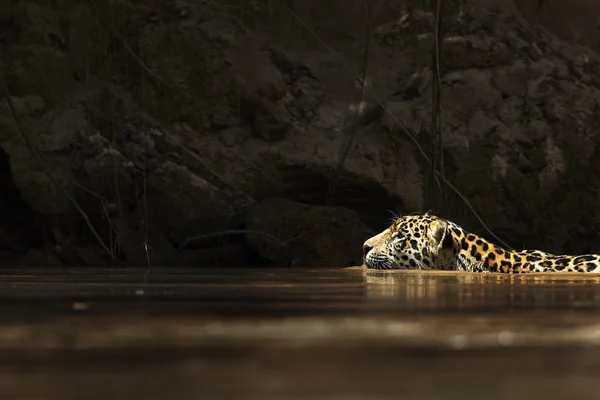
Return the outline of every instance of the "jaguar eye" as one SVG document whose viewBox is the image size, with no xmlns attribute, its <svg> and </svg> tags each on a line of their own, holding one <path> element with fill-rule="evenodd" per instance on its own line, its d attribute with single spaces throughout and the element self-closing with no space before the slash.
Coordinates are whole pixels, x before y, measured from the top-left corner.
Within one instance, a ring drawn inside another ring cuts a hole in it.
<svg viewBox="0 0 600 400">
<path fill-rule="evenodd" d="M 397 232 L 393 232 L 391 236 L 391 239 L 394 240 L 398 239 L 400 236 L 400 232 L 396 231 Z"/>
</svg>

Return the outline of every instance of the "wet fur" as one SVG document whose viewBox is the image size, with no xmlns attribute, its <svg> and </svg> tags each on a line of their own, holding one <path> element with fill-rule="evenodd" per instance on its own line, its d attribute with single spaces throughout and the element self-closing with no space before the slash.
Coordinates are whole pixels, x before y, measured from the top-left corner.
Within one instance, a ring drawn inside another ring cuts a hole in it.
<svg viewBox="0 0 600 400">
<path fill-rule="evenodd" d="M 397 218 L 388 229 L 364 242 L 364 263 L 367 268 L 378 269 L 430 269 L 453 270 L 477 272 L 524 273 L 547 272 L 600 272 L 600 255 L 592 254 L 574 256 L 568 255 L 556 255 L 536 250 L 527 250 L 519 251 L 507 250 L 463 229 L 455 223 L 430 214 L 412 215 Z"/>
</svg>

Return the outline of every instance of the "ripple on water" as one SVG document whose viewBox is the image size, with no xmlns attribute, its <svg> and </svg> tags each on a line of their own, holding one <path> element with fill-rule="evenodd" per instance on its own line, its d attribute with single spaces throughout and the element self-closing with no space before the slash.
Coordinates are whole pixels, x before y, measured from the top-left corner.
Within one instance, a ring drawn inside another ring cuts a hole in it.
<svg viewBox="0 0 600 400">
<path fill-rule="evenodd" d="M 600 389 L 600 276 L 584 275 L 506 275 L 408 271 L 371 271 L 361 268 L 339 269 L 231 269 L 187 270 L 167 269 L 112 271 L 103 270 L 30 272 L 8 271 L 0 276 L 0 354 L 6 350 L 11 363 L 22 363 L 36 356 L 53 363 L 14 367 L 0 362 L 2 393 L 28 393 L 29 398 L 46 398 L 45 393 L 56 393 L 58 398 L 77 398 L 87 383 L 94 399 L 115 398 L 120 383 L 125 394 L 133 387 L 144 392 L 144 399 L 164 398 L 164 393 L 177 393 L 186 398 L 229 398 L 292 399 L 296 398 L 393 399 L 439 399 L 446 398 L 508 400 L 534 398 L 545 393 L 548 398 L 595 399 Z M 65 385 L 60 382 L 79 382 L 75 385 Z M 123 368 L 134 360 L 137 365 Z"/>
</svg>

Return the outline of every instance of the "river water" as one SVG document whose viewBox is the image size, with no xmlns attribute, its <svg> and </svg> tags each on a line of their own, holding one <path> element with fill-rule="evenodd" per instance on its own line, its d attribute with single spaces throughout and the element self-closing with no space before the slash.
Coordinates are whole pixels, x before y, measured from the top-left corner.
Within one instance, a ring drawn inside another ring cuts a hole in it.
<svg viewBox="0 0 600 400">
<path fill-rule="evenodd" d="M 553 399 L 600 399 L 600 274 L 574 275 L 559 274 L 509 275 L 406 271 L 378 272 L 355 267 L 343 269 L 225 269 L 31 270 L 4 270 L 0 272 L 0 398 L 5 399 L 328 399 L 420 399 L 529 399 L 540 396 Z"/>
</svg>

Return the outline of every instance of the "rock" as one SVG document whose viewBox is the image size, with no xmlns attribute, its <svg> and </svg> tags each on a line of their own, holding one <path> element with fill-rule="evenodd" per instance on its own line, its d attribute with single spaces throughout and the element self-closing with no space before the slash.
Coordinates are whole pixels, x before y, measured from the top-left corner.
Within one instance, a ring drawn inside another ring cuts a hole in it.
<svg viewBox="0 0 600 400">
<path fill-rule="evenodd" d="M 68 40 L 66 44 L 66 51 L 73 69 L 75 75 L 80 79 L 86 79 L 87 74 L 94 69 L 96 65 L 106 53 L 110 42 L 110 36 L 108 31 L 102 26 L 101 22 L 92 12 L 88 7 L 82 4 L 72 8 L 68 14 L 68 30 L 67 34 Z"/>
<path fill-rule="evenodd" d="M 512 96 L 517 95 L 526 89 L 528 80 L 536 75 L 528 66 L 518 60 L 516 63 L 505 68 L 502 68 L 497 71 L 493 78 L 494 87 L 506 96 Z"/>
<path fill-rule="evenodd" d="M 68 197 L 63 191 L 62 186 L 69 194 L 74 177 L 73 165 L 64 158 L 52 154 L 62 152 L 67 148 L 74 145 L 80 137 L 81 132 L 89 127 L 83 110 L 78 107 L 62 110 L 62 113 L 54 113 L 40 117 L 32 122 L 30 118 L 39 114 L 45 104 L 39 97 L 27 97 L 23 98 L 13 98 L 27 141 L 14 122 L 14 118 L 6 109 L 6 114 L 2 112 L 1 121 L 6 121 L 7 133 L 6 138 L 0 138 L 0 144 L 9 157 L 14 184 L 18 187 L 23 198 L 31 208 L 43 214 L 65 214 L 71 211 L 72 204 Z"/>
<path fill-rule="evenodd" d="M 59 11 L 39 4 L 33 1 L 17 1 L 12 10 L 15 25 L 19 28 L 20 32 L 17 38 L 19 46 L 35 45 L 39 46 L 48 45 L 55 45 L 64 46 L 67 41 L 65 33 L 61 27 L 61 15 Z"/>
<path fill-rule="evenodd" d="M 195 227 L 197 234 L 207 233 L 216 228 L 222 222 L 233 215 L 234 209 L 228 196 L 216 187 L 202 178 L 194 174 L 187 167 L 166 160 L 158 169 L 150 173 L 147 178 L 147 188 L 148 204 L 151 211 L 150 218 L 168 235 L 172 237 L 181 231 Z"/>
<path fill-rule="evenodd" d="M 235 79 L 235 84 L 232 88 L 231 107 L 240 107 L 240 114 L 252 127 L 254 135 L 269 142 L 280 140 L 284 137 L 290 125 L 289 114 L 280 101 L 286 92 L 286 82 L 280 71 L 272 62 L 265 43 L 252 37 L 240 38 L 240 43 L 230 51 L 233 65 L 232 72 Z"/>
<path fill-rule="evenodd" d="M 60 100 L 64 97 L 64 93 L 74 89 L 75 84 L 68 56 L 62 52 L 49 47 L 32 45 L 24 47 L 13 47 L 7 58 L 11 61 L 11 66 L 8 71 L 9 83 L 12 95 L 18 96 L 41 95 L 46 101 L 55 102 Z"/>
<path fill-rule="evenodd" d="M 77 258 L 78 263 L 86 266 L 95 267 L 104 267 L 108 265 L 110 261 L 106 251 L 90 244 L 89 246 L 80 247 L 75 250 L 74 254 Z"/>
<path fill-rule="evenodd" d="M 246 221 L 246 228 L 250 231 L 263 233 L 246 233 L 246 239 L 250 247 L 262 257 L 278 264 L 291 264 L 297 266 L 306 266 L 343 267 L 362 264 L 362 243 L 374 233 L 361 222 L 357 212 L 341 207 L 312 206 L 280 198 L 269 198 L 250 208 Z"/>
<path fill-rule="evenodd" d="M 232 72 L 236 78 L 242 92 L 246 92 L 252 97 L 259 97 L 267 100 L 276 101 L 282 98 L 286 92 L 286 82 L 280 71 L 272 62 L 267 48 L 268 44 L 261 38 L 251 37 L 238 37 L 238 44 L 230 50 L 231 58 L 233 65 Z"/>
<path fill-rule="evenodd" d="M 10 21 L 10 20 L 12 16 L 11 3 L 13 3 L 9 0 L 1 0 L 0 3 L 0 24 L 4 24 Z"/>
<path fill-rule="evenodd" d="M 308 67 L 301 62 L 296 55 L 292 54 L 288 51 L 280 46 L 272 45 L 268 49 L 272 63 L 283 73 L 288 75 L 293 80 L 295 80 L 302 76 L 310 77 L 316 80 L 316 78 Z"/>
<path fill-rule="evenodd" d="M 106 144 L 93 155 L 86 157 L 81 166 L 80 176 L 85 179 L 88 190 L 92 190 L 99 195 L 111 198 L 116 190 L 120 193 L 121 200 L 125 201 L 129 199 L 128 192 L 138 183 L 134 164 L 119 151 L 107 142 L 104 143 Z M 98 138 L 102 142 L 104 142 L 103 138 Z M 106 177 L 113 177 L 108 181 Z"/>
<path fill-rule="evenodd" d="M 472 68 L 483 68 L 508 64 L 513 57 L 509 49 L 501 42 L 496 40 L 491 36 L 476 36 L 472 35 L 464 36 L 453 36 L 449 35 L 445 39 L 442 46 L 444 65 L 448 70 L 458 70 Z"/>
<path fill-rule="evenodd" d="M 287 112 L 281 105 L 271 105 L 262 98 L 253 96 L 248 92 L 243 92 L 239 104 L 241 114 L 251 126 L 253 134 L 257 137 L 269 142 L 277 141 L 283 139 L 289 129 L 290 125 Z"/>
<path fill-rule="evenodd" d="M 195 266 L 224 266 L 228 267 L 235 266 L 246 266 L 251 265 L 251 258 L 247 246 L 238 244 L 221 243 L 221 245 L 208 248 L 193 249 L 187 250 L 182 250 L 174 255 L 168 265 L 186 267 Z"/>
<path fill-rule="evenodd" d="M 385 105 L 389 113 L 384 114 L 382 121 L 382 125 L 388 129 L 394 131 L 400 129 L 397 120 L 408 129 L 415 134 L 420 130 L 421 126 L 416 126 L 415 122 L 413 106 L 410 101 L 390 101 Z"/>
<path fill-rule="evenodd" d="M 29 96 L 17 97 L 11 96 L 12 102 L 16 112 L 21 118 L 21 124 L 27 131 L 43 126 L 38 123 L 32 122 L 32 120 L 38 120 L 43 113 L 47 110 L 46 102 L 39 96 Z M 3 102 L 0 106 L 0 143 L 13 142 L 18 142 L 22 140 L 22 134 L 17 125 L 14 117 L 6 102 Z"/>
<path fill-rule="evenodd" d="M 241 128 L 236 127 L 233 127 L 222 130 L 220 133 L 221 142 L 228 147 L 233 147 L 242 143 L 249 135 L 247 131 Z"/>
<path fill-rule="evenodd" d="M 175 250 L 165 233 L 160 229 L 150 220 L 146 221 L 143 215 L 134 216 L 130 214 L 129 218 L 120 218 L 113 221 L 119 234 L 116 243 L 120 252 L 123 256 L 124 261 L 127 265 L 146 266 L 164 266 Z M 132 221 L 133 217 L 138 217 L 137 221 Z"/>
<path fill-rule="evenodd" d="M 53 268 L 62 267 L 62 263 L 52 254 L 43 253 L 39 250 L 35 249 L 31 249 L 25 254 L 19 257 L 5 262 L 3 266 L 10 267 L 23 267 L 46 268 Z"/>
<path fill-rule="evenodd" d="M 12 216 L 18 204 L 22 218 L 9 223 L 1 232 L 14 232 L 1 242 L 2 259 L 36 249 L 62 247 L 61 261 L 67 264 L 109 265 L 113 262 L 90 233 L 77 208 L 85 212 L 105 243 L 109 243 L 127 264 L 161 263 L 188 237 L 241 227 L 268 232 L 289 242 L 288 251 L 297 265 L 349 265 L 359 262 L 362 240 L 387 225 L 392 214 L 427 210 L 425 192 L 431 140 L 431 14 L 414 5 L 382 6 L 371 21 L 374 34 L 363 88 L 357 81 L 364 34 L 363 9 L 352 3 L 297 5 L 298 16 L 321 15 L 319 35 L 349 61 L 341 65 L 339 56 L 286 28 L 286 34 L 274 38 L 252 12 L 239 22 L 203 2 L 176 1 L 157 8 L 150 4 L 72 1 L 59 5 L 18 0 L 5 14 L 15 22 L 3 25 L 1 34 L 6 80 L 28 140 L 23 137 L 5 103 L 0 104 L 0 146 L 4 171 L 0 191 L 13 194 L 0 201 L 0 215 Z M 492 13 L 482 1 L 464 8 L 451 1 L 445 6 L 441 100 L 444 176 L 460 193 L 447 189 L 444 215 L 478 234 L 490 235 L 473 214 L 471 206 L 495 234 L 516 247 L 537 247 L 549 251 L 600 251 L 600 207 L 597 203 L 600 141 L 600 57 L 590 49 L 566 43 L 526 22 L 515 8 Z M 288 254 L 263 235 L 247 235 L 200 241 L 182 251 L 173 264 L 253 264 L 258 253 L 262 262 L 286 263 Z M 290 17 L 274 8 L 270 20 L 277 25 Z M 572 17 L 573 3 L 559 8 Z M 554 33 L 564 28 L 543 22 Z"/>
</svg>

